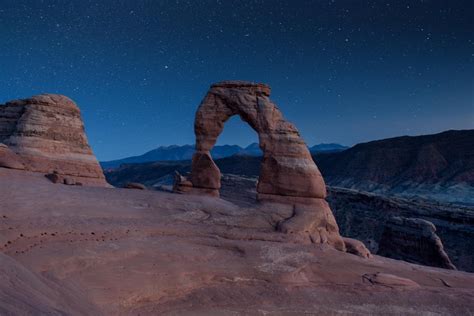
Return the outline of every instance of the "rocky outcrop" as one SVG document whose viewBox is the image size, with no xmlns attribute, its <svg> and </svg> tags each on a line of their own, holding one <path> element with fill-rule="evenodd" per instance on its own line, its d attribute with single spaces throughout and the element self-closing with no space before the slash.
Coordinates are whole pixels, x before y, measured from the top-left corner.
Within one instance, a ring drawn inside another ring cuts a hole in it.
<svg viewBox="0 0 474 316">
<path fill-rule="evenodd" d="M 450 269 L 456 269 L 446 253 L 440 238 L 436 235 L 436 228 L 434 224 L 426 220 L 415 218 L 393 217 L 386 222 L 384 231 L 380 242 L 378 254 L 395 259 L 401 259 L 426 265 Z"/>
<path fill-rule="evenodd" d="M 23 170 L 26 168 L 22 162 L 22 159 L 7 146 L 4 144 L 0 143 L 0 167 L 5 168 Z"/>
<path fill-rule="evenodd" d="M 339 234 L 338 226 L 326 201 L 326 187 L 323 179 L 296 127 L 285 119 L 276 105 L 269 99 L 270 87 L 264 84 L 239 81 L 227 81 L 213 84 L 198 108 L 195 119 L 196 151 L 193 156 L 190 180 L 192 186 L 184 179 L 178 177 L 174 187 L 177 193 L 194 193 L 218 196 L 221 183 L 221 174 L 210 153 L 224 127 L 224 123 L 232 116 L 237 115 L 258 133 L 260 147 L 263 153 L 260 174 L 257 187 L 257 200 L 264 202 L 290 204 L 294 206 L 293 216 L 282 222 L 277 227 L 280 231 L 310 240 L 314 243 L 328 243 L 341 250 L 345 250 L 344 243 Z"/>
<path fill-rule="evenodd" d="M 28 99 L 12 101 L 0 106 L 0 143 L 4 143 L 8 148 L 0 149 L 0 166 L 12 168 L 12 164 L 4 162 L 12 160 L 12 153 L 19 157 L 18 162 L 23 164 L 26 170 L 48 174 L 56 173 L 69 181 L 78 182 L 88 185 L 107 186 L 102 170 L 91 150 L 86 137 L 79 109 L 73 101 L 63 95 L 45 94 L 32 97 Z M 17 170 L 20 165 L 16 165 Z"/>
</svg>

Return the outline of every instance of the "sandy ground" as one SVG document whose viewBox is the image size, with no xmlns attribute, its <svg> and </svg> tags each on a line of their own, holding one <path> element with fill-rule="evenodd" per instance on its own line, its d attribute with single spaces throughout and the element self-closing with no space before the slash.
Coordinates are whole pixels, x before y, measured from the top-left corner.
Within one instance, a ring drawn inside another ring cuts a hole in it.
<svg viewBox="0 0 474 316">
<path fill-rule="evenodd" d="M 283 206 L 265 205 L 243 208 L 223 200 L 196 196 L 185 196 L 162 192 L 71 186 L 53 184 L 40 175 L 0 168 L 0 314 L 133 315 L 345 315 L 472 315 L 474 311 L 474 274 L 426 267 L 380 257 L 365 259 L 323 246 L 295 242 L 290 236 L 275 232 L 275 223 L 291 215 L 292 210 Z M 371 278 L 376 272 L 395 276 Z"/>
</svg>

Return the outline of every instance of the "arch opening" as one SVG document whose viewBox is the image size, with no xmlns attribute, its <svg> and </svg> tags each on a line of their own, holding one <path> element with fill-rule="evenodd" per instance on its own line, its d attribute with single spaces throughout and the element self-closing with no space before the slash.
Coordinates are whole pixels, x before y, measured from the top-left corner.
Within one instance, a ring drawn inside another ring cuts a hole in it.
<svg viewBox="0 0 474 316">
<path fill-rule="evenodd" d="M 258 155 L 257 151 L 252 151 L 253 147 L 247 148 L 251 145 L 258 146 L 258 134 L 244 121 L 237 115 L 232 115 L 225 123 L 222 133 L 218 136 L 216 144 L 211 151 L 211 156 L 215 161 L 224 157 L 225 156 L 231 156 L 235 154 L 250 155 Z"/>
<path fill-rule="evenodd" d="M 285 120 L 278 108 L 269 98 L 270 89 L 267 85 L 244 82 L 223 82 L 211 86 L 211 88 L 201 103 L 196 113 L 195 121 L 196 151 L 193 157 L 191 177 L 181 189 L 214 196 L 219 196 L 221 173 L 211 156 L 210 152 L 215 145 L 224 128 L 225 123 L 232 117 L 237 115 L 257 133 L 263 155 L 257 189 L 257 199 L 265 200 L 285 200 L 289 197 L 296 199 L 314 198 L 319 199 L 326 197 L 326 189 L 323 179 L 298 131 L 293 124 Z M 178 192 L 181 187 L 177 186 Z"/>
</svg>

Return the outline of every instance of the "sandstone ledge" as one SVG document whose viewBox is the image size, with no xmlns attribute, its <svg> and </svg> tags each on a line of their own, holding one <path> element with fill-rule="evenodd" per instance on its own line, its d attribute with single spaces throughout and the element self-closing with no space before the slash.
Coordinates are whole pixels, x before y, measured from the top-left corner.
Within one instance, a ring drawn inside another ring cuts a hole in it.
<svg viewBox="0 0 474 316">
<path fill-rule="evenodd" d="M 82 309 L 91 306 L 88 315 L 167 315 L 214 314 L 255 315 L 259 313 L 301 315 L 307 314 L 332 315 L 343 312 L 356 314 L 383 315 L 391 314 L 418 315 L 428 314 L 463 315 L 474 309 L 474 274 L 421 266 L 377 256 L 370 260 L 338 251 L 323 245 L 295 243 L 289 235 L 275 232 L 273 224 L 290 215 L 293 209 L 285 205 L 260 208 L 241 208 L 219 199 L 139 190 L 113 189 L 54 185 L 42 177 L 29 177 L 27 172 L 7 169 L 0 170 L 10 181 L 0 181 L 0 251 L 32 273 L 57 282 L 63 290 L 80 297 Z M 0 306 L 5 307 L 6 297 L 18 297 L 19 289 L 0 281 Z M 45 313 L 60 310 L 65 314 L 81 314 L 80 306 L 70 304 L 45 306 Z M 38 301 L 34 294 L 27 299 L 31 304 L 16 305 L 18 314 L 35 313 L 30 310 Z M 44 292 L 53 300 L 58 297 L 56 293 Z"/>
</svg>

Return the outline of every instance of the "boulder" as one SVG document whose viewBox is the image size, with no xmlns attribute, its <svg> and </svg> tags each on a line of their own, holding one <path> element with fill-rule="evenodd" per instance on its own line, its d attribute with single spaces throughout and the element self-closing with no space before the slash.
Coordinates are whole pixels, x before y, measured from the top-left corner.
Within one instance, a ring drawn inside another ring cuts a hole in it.
<svg viewBox="0 0 474 316">
<path fill-rule="evenodd" d="M 49 173 L 44 176 L 53 183 L 62 183 L 63 181 L 63 180 L 59 175 L 57 172 L 52 172 L 54 173 Z"/>
<path fill-rule="evenodd" d="M 75 179 L 80 179 L 85 185 L 108 186 L 101 168 L 88 143 L 79 109 L 73 101 L 65 96 L 52 94 L 42 94 L 27 99 L 11 101 L 0 106 L 0 142 L 8 145 L 9 149 L 19 157 L 27 170 L 48 174 L 56 171 L 58 175 Z M 8 159 L 4 149 L 0 149 L 0 161 Z"/>
<path fill-rule="evenodd" d="M 184 193 L 188 192 L 193 189 L 192 188 L 192 182 L 188 180 L 185 176 L 183 176 L 177 171 L 175 171 L 174 176 L 173 188 L 173 192 L 178 193 Z"/>
<path fill-rule="evenodd" d="M 346 251 L 350 253 L 354 254 L 363 258 L 371 258 L 372 256 L 370 252 L 365 245 L 361 241 L 354 239 L 346 237 L 343 237 L 343 240 L 346 247 Z"/>
</svg>

